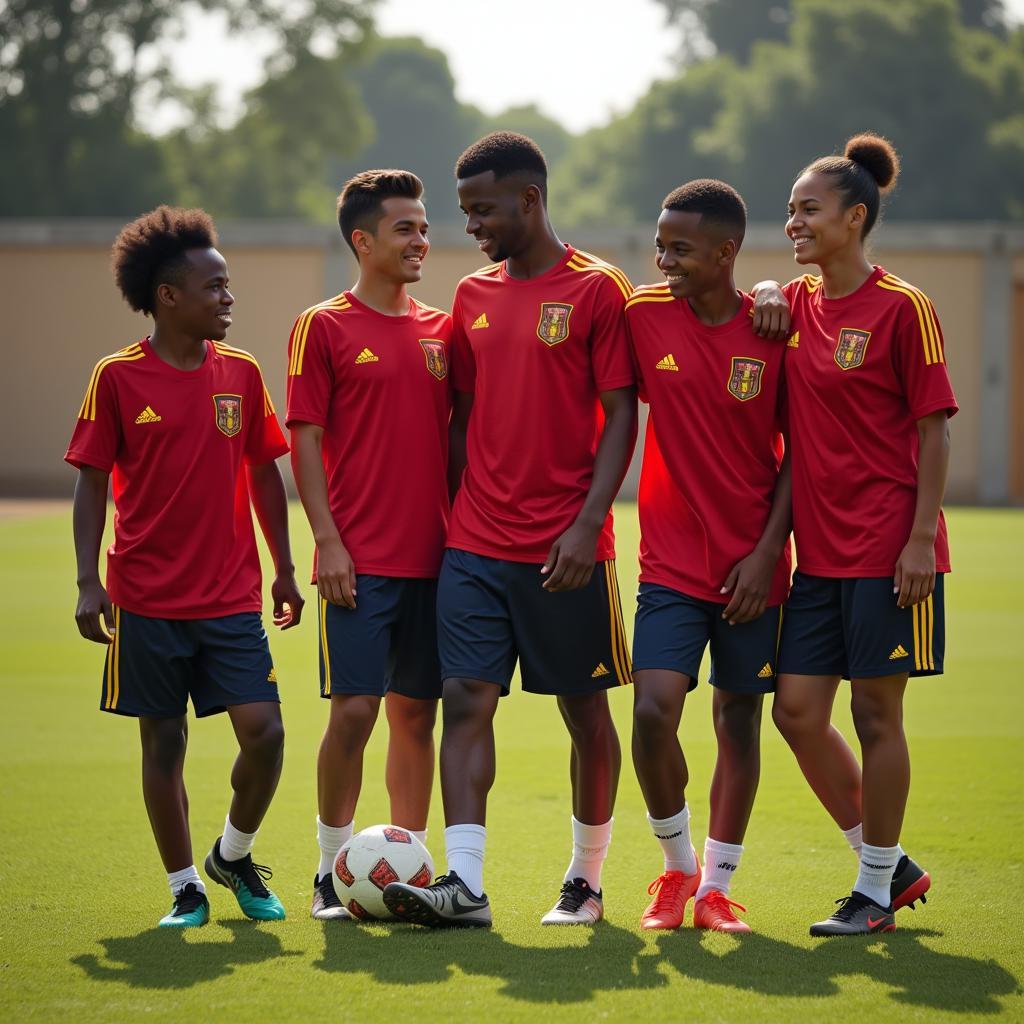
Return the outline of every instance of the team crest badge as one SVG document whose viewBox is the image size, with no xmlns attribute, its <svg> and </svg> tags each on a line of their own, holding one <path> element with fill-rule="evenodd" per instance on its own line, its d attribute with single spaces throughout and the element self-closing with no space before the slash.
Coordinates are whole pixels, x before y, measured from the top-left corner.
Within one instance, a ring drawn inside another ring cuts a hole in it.
<svg viewBox="0 0 1024 1024">
<path fill-rule="evenodd" d="M 217 427 L 226 437 L 233 437 L 241 431 L 241 412 L 242 396 L 230 394 L 213 395 Z"/>
<path fill-rule="evenodd" d="M 757 396 L 761 390 L 763 372 L 765 365 L 764 361 L 746 357 L 732 357 L 728 386 L 729 392 L 740 401 L 746 401 Z"/>
<path fill-rule="evenodd" d="M 430 339 L 421 339 L 419 343 L 425 355 L 427 369 L 437 380 L 444 380 L 448 372 L 444 343 L 438 340 Z"/>
<path fill-rule="evenodd" d="M 839 339 L 834 355 L 835 362 L 841 369 L 845 370 L 859 366 L 863 363 L 871 332 L 849 328 L 842 328 L 839 333 Z"/>
<path fill-rule="evenodd" d="M 573 306 L 566 303 L 541 303 L 541 314 L 537 329 L 537 335 L 547 346 L 553 346 L 565 340 L 569 334 L 569 322 Z"/>
</svg>

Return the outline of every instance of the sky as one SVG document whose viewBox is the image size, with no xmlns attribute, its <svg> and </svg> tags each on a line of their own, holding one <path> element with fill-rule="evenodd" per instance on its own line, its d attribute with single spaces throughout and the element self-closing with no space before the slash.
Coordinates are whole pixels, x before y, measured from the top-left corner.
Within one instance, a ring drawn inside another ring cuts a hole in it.
<svg viewBox="0 0 1024 1024">
<path fill-rule="evenodd" d="M 382 35 L 416 35 L 445 52 L 455 80 L 458 98 L 492 114 L 512 106 L 532 103 L 574 133 L 605 123 L 615 114 L 628 111 L 656 80 L 672 73 L 672 56 L 679 47 L 678 32 L 666 27 L 661 5 L 652 0 L 520 0 L 501 6 L 476 0 L 381 0 L 377 9 L 377 28 Z M 225 122 L 233 121 L 239 110 L 242 95 L 262 79 L 262 60 L 268 49 L 253 38 L 232 38 L 218 16 L 190 14 L 184 39 L 161 44 L 170 57 L 176 78 L 190 87 L 217 81 Z M 155 113 L 156 130 L 173 128 L 177 120 L 173 109 L 167 105 Z M 1024 0 L 1008 0 L 1006 7 L 1014 21 L 1024 21 Z"/>
</svg>

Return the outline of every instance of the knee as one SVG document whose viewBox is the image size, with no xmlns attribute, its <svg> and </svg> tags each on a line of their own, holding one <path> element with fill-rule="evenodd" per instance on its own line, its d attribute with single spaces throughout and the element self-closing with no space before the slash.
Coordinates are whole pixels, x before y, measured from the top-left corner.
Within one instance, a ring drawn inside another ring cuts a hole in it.
<svg viewBox="0 0 1024 1024">
<path fill-rule="evenodd" d="M 855 729 L 862 746 L 870 746 L 902 732 L 902 707 L 882 700 L 878 700 L 871 696 L 855 692 L 851 701 L 851 708 Z"/>
<path fill-rule="evenodd" d="M 187 726 L 183 720 L 147 720 L 142 729 L 142 741 L 143 755 L 146 762 L 164 771 L 174 770 L 183 761 L 187 745 Z"/>
<path fill-rule="evenodd" d="M 493 717 L 499 692 L 497 687 L 492 684 L 458 679 L 449 679 L 445 681 L 442 703 L 442 711 L 444 732 L 450 734 L 465 730 L 474 731 L 487 726 Z"/>
<path fill-rule="evenodd" d="M 715 727 L 718 738 L 727 742 L 734 748 L 746 751 L 756 747 L 759 741 L 761 716 L 761 703 L 759 698 L 743 699 L 722 703 L 715 711 Z"/>
<path fill-rule="evenodd" d="M 388 703 L 388 722 L 391 733 L 400 735 L 408 740 L 419 743 L 429 743 L 432 739 L 437 717 L 437 702 L 432 700 L 407 700 L 402 701 L 401 706 Z"/>
<path fill-rule="evenodd" d="M 266 719 L 247 731 L 240 739 L 240 748 L 246 756 L 268 763 L 275 763 L 282 758 L 284 747 L 284 729 L 282 720 L 278 715 Z"/>
<path fill-rule="evenodd" d="M 667 734 L 675 734 L 678 723 L 671 720 L 669 708 L 651 695 L 638 693 L 635 699 L 633 713 L 633 728 L 635 737 L 643 744 L 660 742 Z"/>
<path fill-rule="evenodd" d="M 338 747 L 346 750 L 363 749 L 368 741 L 378 714 L 379 702 L 377 698 L 364 699 L 360 697 L 333 697 L 331 711 L 325 739 Z"/>
<path fill-rule="evenodd" d="M 608 705 L 606 691 L 577 697 L 560 698 L 562 714 L 574 745 L 590 743 L 602 743 L 615 736 L 615 732 Z"/>
<path fill-rule="evenodd" d="M 772 719 L 779 732 L 791 745 L 819 735 L 828 729 L 829 721 L 814 710 L 776 698 L 772 710 Z"/>
</svg>

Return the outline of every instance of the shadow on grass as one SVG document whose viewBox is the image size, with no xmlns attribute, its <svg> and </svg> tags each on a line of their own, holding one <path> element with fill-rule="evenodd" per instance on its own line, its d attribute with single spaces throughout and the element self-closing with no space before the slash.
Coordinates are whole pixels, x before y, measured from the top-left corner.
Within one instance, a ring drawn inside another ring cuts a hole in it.
<svg viewBox="0 0 1024 1024">
<path fill-rule="evenodd" d="M 935 951 L 919 940 L 943 935 L 933 930 L 907 930 L 861 938 L 840 938 L 821 941 L 811 948 L 798 947 L 758 934 L 731 939 L 734 947 L 720 954 L 708 947 L 724 939 L 688 929 L 658 937 L 659 955 L 687 978 L 758 994 L 791 997 L 819 997 L 837 995 L 841 990 L 839 978 L 861 974 L 893 989 L 889 997 L 898 1004 L 965 1013 L 999 1013 L 1004 1009 L 996 998 L 1020 991 L 1018 981 L 994 960 L 979 960 Z"/>
<path fill-rule="evenodd" d="M 91 980 L 116 981 L 134 988 L 161 989 L 185 989 L 231 974 L 236 968 L 284 957 L 302 956 L 301 952 L 284 950 L 277 934 L 260 928 L 247 921 L 224 921 L 219 926 L 231 931 L 231 941 L 187 941 L 183 930 L 166 928 L 148 930 L 134 936 L 115 937 L 99 940 L 105 951 L 103 958 L 88 953 L 73 957 L 70 962 L 81 968 Z"/>
<path fill-rule="evenodd" d="M 567 946 L 528 947 L 509 943 L 499 933 L 487 930 L 428 930 L 406 925 L 391 925 L 372 928 L 347 924 L 324 925 L 324 955 L 312 966 L 329 973 L 369 974 L 377 982 L 396 985 L 416 985 L 447 980 L 456 969 L 469 976 L 496 978 L 502 983 L 498 993 L 519 1000 L 564 1004 L 588 1001 L 598 992 L 621 990 L 648 990 L 667 986 L 668 978 L 658 969 L 659 957 L 642 954 L 645 944 L 636 933 L 604 922 L 586 931 L 586 943 Z"/>
</svg>

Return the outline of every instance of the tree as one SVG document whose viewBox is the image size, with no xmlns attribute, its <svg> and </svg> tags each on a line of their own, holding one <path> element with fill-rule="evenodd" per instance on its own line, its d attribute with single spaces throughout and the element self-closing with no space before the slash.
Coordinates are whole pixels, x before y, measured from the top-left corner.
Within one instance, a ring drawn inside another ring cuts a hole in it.
<svg viewBox="0 0 1024 1024">
<path fill-rule="evenodd" d="M 480 129 L 481 134 L 501 130 L 519 132 L 532 138 L 540 147 L 544 153 L 550 172 L 559 164 L 568 151 L 572 136 L 561 124 L 543 113 L 534 105 L 524 105 L 510 108 L 492 117 L 485 117 Z"/>
</svg>

